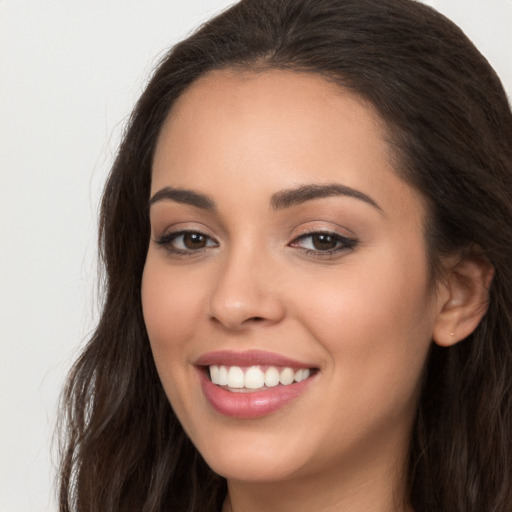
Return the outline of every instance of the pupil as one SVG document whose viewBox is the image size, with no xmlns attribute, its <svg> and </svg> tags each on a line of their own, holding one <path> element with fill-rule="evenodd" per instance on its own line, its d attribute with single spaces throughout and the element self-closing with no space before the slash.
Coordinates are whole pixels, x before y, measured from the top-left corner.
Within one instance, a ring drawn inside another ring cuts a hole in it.
<svg viewBox="0 0 512 512">
<path fill-rule="evenodd" d="M 196 249 L 205 247 L 206 243 L 206 237 L 200 234 L 196 233 L 189 233 L 184 235 L 183 241 L 185 246 L 189 249 Z"/>
<path fill-rule="evenodd" d="M 337 240 L 332 235 L 322 234 L 313 235 L 313 246 L 318 250 L 333 250 L 336 246 Z"/>
</svg>

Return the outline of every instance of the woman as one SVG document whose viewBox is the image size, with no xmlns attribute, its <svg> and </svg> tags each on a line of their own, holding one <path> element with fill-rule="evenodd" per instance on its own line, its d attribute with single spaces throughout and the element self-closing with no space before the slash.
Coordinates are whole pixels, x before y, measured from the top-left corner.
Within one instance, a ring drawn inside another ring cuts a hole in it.
<svg viewBox="0 0 512 512">
<path fill-rule="evenodd" d="M 427 6 L 408 0 L 260 0 L 240 2 L 203 26 L 164 58 L 137 105 L 103 195 L 100 240 L 106 272 L 106 298 L 100 324 L 70 376 L 65 398 L 68 437 L 61 471 L 61 510 L 214 511 L 292 510 L 505 511 L 511 508 L 512 251 L 512 115 L 503 89 L 493 70 L 457 27 Z"/>
</svg>

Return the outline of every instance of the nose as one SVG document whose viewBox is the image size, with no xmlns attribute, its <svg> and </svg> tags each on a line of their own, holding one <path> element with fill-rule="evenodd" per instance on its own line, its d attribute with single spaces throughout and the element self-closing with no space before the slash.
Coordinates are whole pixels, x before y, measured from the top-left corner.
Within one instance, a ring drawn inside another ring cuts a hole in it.
<svg viewBox="0 0 512 512">
<path fill-rule="evenodd" d="M 228 330 L 242 330 L 258 324 L 263 325 L 271 325 L 280 322 L 285 315 L 285 307 L 279 289 L 279 284 L 275 267 L 268 261 L 256 256 L 247 249 L 231 255 L 219 265 L 217 277 L 211 294 L 209 306 L 210 319 Z"/>
</svg>

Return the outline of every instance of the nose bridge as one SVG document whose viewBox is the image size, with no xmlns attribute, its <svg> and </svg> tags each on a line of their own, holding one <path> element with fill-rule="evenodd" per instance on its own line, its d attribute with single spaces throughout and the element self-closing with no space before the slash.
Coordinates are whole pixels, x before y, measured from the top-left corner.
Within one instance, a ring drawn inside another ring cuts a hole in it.
<svg viewBox="0 0 512 512">
<path fill-rule="evenodd" d="M 210 317 L 229 329 L 241 329 L 250 324 L 257 322 L 274 323 L 280 320 L 284 314 L 284 305 L 282 301 L 273 276 L 275 266 L 269 253 L 250 244 L 236 246 L 226 253 L 223 260 L 219 262 L 218 273 L 210 298 Z"/>
</svg>

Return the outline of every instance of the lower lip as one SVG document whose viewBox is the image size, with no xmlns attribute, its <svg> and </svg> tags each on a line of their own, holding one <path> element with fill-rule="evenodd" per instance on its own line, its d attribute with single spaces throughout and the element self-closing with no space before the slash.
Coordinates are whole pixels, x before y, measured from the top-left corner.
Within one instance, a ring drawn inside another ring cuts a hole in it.
<svg viewBox="0 0 512 512">
<path fill-rule="evenodd" d="M 251 419 L 267 415 L 282 408 L 290 402 L 300 396 L 307 388 L 314 378 L 314 375 L 303 381 L 285 386 L 281 385 L 261 391 L 247 392 L 231 392 L 212 383 L 204 370 L 200 369 L 199 374 L 203 391 L 206 397 L 215 410 L 223 415 L 235 418 Z"/>
</svg>

